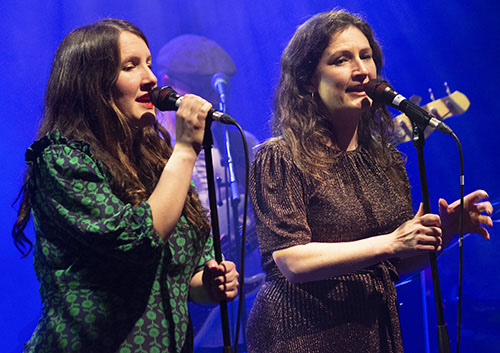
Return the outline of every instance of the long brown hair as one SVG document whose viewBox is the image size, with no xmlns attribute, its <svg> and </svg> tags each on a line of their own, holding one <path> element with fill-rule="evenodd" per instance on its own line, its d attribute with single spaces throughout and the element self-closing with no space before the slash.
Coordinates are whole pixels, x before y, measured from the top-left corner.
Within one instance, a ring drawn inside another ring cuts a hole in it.
<svg viewBox="0 0 500 353">
<path fill-rule="evenodd" d="M 171 140 L 167 131 L 157 122 L 134 133 L 127 119 L 114 102 L 112 93 L 118 78 L 120 61 L 119 35 L 125 30 L 140 37 L 148 45 L 145 35 L 135 26 L 127 21 L 115 19 L 105 19 L 92 24 L 75 29 L 64 38 L 56 51 L 45 93 L 43 120 L 37 135 L 39 139 L 49 131 L 59 130 L 67 138 L 88 142 L 93 153 L 107 168 L 113 178 L 112 191 L 124 202 L 135 206 L 147 199 L 154 189 L 165 165 L 172 152 Z M 23 232 L 30 217 L 30 197 L 27 185 L 30 170 L 27 170 L 25 181 L 20 193 L 22 200 L 12 233 L 16 247 L 26 256 L 33 245 Z M 183 213 L 196 231 L 206 238 L 209 234 L 210 224 L 193 187 L 189 189 L 184 207 Z"/>
<path fill-rule="evenodd" d="M 313 96 L 308 89 L 311 84 L 313 75 L 324 51 L 328 46 L 333 35 L 351 26 L 358 28 L 367 38 L 373 53 L 373 57 L 379 78 L 383 64 L 383 57 L 381 47 L 377 42 L 369 25 L 359 17 L 342 10 L 334 10 L 317 14 L 298 27 L 292 38 L 283 52 L 281 59 L 281 74 L 274 101 L 274 112 L 272 122 L 273 136 L 283 138 L 291 150 L 296 164 L 305 173 L 317 179 L 321 179 L 335 160 L 331 160 L 333 155 L 325 150 L 325 146 L 330 142 L 336 143 L 327 119 L 322 112 L 318 99 Z M 393 162 L 388 148 L 389 136 L 392 131 L 392 121 L 389 113 L 385 107 L 374 103 L 369 111 L 365 112 L 361 119 L 358 130 L 359 144 L 367 148 L 376 159 L 383 165 L 387 165 Z"/>
</svg>

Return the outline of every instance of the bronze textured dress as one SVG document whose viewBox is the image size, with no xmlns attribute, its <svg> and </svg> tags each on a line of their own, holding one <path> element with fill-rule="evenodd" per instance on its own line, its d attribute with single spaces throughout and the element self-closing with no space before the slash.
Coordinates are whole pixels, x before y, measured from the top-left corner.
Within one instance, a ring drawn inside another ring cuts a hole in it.
<svg viewBox="0 0 500 353">
<path fill-rule="evenodd" d="M 259 293 L 252 308 L 247 325 L 248 352 L 300 352 L 304 353 L 325 352 L 403 352 L 394 281 L 399 278 L 394 264 L 397 260 L 385 261 L 365 269 L 326 280 L 294 284 L 285 279 L 273 261 L 272 253 L 277 250 L 311 242 L 347 242 L 391 232 L 413 216 L 409 183 L 401 158 L 396 150 L 392 151 L 397 161 L 391 169 L 380 167 L 364 147 L 343 153 L 331 169 L 331 177 L 318 183 L 302 173 L 294 164 L 292 154 L 281 139 L 264 145 L 258 152 L 252 167 L 250 179 L 250 190 L 255 213 L 263 268 L 266 273 L 266 281 Z M 388 173 L 395 173 L 402 181 L 398 186 L 391 184 Z"/>
</svg>

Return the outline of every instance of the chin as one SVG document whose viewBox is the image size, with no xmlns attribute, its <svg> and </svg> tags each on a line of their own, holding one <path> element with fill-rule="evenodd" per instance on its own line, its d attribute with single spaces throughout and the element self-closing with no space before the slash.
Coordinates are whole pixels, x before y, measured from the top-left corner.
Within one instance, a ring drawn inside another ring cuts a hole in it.
<svg viewBox="0 0 500 353">
<path fill-rule="evenodd" d="M 154 113 L 148 112 L 139 117 L 140 118 L 133 119 L 133 126 L 141 129 L 148 126 L 152 126 L 155 123 L 156 119 L 156 114 Z"/>
<path fill-rule="evenodd" d="M 146 125 L 144 126 L 149 126 L 154 124 L 156 120 L 156 114 L 154 113 L 146 113 L 141 117 L 140 121 Z"/>
<path fill-rule="evenodd" d="M 372 102 L 368 99 L 363 99 L 360 104 L 360 109 L 363 113 L 367 111 L 371 108 L 372 104 Z"/>
</svg>

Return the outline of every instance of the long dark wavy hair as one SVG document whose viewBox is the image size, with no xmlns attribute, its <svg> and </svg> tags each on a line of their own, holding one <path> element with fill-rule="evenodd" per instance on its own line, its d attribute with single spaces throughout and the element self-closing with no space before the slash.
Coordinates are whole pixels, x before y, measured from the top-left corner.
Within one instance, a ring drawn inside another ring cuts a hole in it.
<svg viewBox="0 0 500 353">
<path fill-rule="evenodd" d="M 292 38 L 283 52 L 281 59 L 281 74 L 274 100 L 274 112 L 272 120 L 273 136 L 282 138 L 290 148 L 297 166 L 305 173 L 319 180 L 327 174 L 328 169 L 335 161 L 338 154 L 327 153 L 325 146 L 332 143 L 336 147 L 334 134 L 318 98 L 313 96 L 308 89 L 311 85 L 314 74 L 323 53 L 329 44 L 333 35 L 351 26 L 358 28 L 365 36 L 369 42 L 379 79 L 383 64 L 383 57 L 381 47 L 377 42 L 369 25 L 359 17 L 344 10 L 335 10 L 317 14 L 298 27 Z M 392 160 L 388 145 L 393 126 L 391 117 L 386 107 L 374 103 L 370 109 L 363 114 L 358 129 L 359 144 L 367 148 L 381 165 L 390 165 Z"/>
<path fill-rule="evenodd" d="M 112 94 L 119 75 L 120 59 L 119 37 L 123 30 L 137 35 L 149 46 L 145 35 L 135 26 L 127 21 L 115 19 L 105 19 L 92 24 L 75 29 L 64 38 L 56 51 L 45 93 L 43 119 L 37 135 L 39 139 L 49 131 L 58 130 L 67 138 L 88 142 L 95 157 L 105 165 L 113 179 L 113 192 L 124 202 L 135 206 L 147 199 L 154 189 L 166 163 L 173 150 L 169 133 L 156 121 L 152 125 L 134 132 L 129 120 L 116 106 Z M 24 230 L 30 217 L 31 206 L 28 185 L 29 170 L 27 170 L 24 184 L 17 199 L 22 198 L 17 219 L 12 231 L 15 245 L 25 256 L 31 251 L 32 243 L 24 234 Z M 189 222 L 202 237 L 208 237 L 210 230 L 209 222 L 194 188 L 190 188 L 184 205 L 183 212 Z"/>
</svg>

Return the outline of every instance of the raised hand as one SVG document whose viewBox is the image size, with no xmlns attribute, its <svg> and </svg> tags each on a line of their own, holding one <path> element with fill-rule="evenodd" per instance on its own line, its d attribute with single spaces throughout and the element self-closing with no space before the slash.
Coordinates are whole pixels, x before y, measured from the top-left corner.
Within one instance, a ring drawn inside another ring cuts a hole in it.
<svg viewBox="0 0 500 353">
<path fill-rule="evenodd" d="M 212 106 L 209 102 L 197 96 L 190 94 L 186 94 L 182 99 L 176 114 L 176 144 L 186 145 L 193 148 L 198 153 L 200 152 L 202 145 L 205 127 L 205 120 Z"/>
<path fill-rule="evenodd" d="M 464 233 L 474 232 L 480 235 L 487 240 L 491 238 L 488 231 L 484 226 L 493 227 L 493 220 L 487 215 L 491 215 L 493 211 L 493 207 L 489 201 L 480 201 L 489 197 L 485 190 L 477 190 L 464 197 Z M 453 234 L 458 234 L 459 230 L 460 199 L 448 205 L 447 201 L 443 199 L 439 199 L 439 211 L 443 225 L 443 229 L 445 236 L 449 236 Z"/>
</svg>

